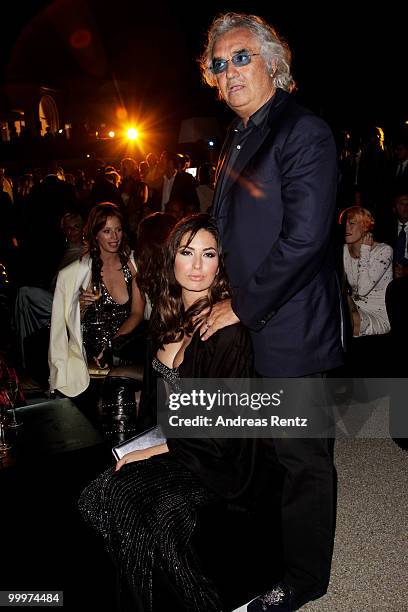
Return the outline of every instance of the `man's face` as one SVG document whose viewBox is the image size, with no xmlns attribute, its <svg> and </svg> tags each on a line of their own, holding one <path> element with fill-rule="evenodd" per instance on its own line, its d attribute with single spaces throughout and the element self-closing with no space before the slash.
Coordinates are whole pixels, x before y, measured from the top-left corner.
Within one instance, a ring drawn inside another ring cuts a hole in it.
<svg viewBox="0 0 408 612">
<path fill-rule="evenodd" d="M 261 55 L 253 55 L 248 65 L 239 67 L 228 61 L 226 70 L 216 76 L 218 88 L 222 97 L 231 109 L 245 121 L 269 100 L 275 92 L 273 80 Z M 237 52 L 245 50 L 252 54 L 260 53 L 260 44 L 255 35 L 245 28 L 236 28 L 218 38 L 213 49 L 213 58 L 222 58 L 228 60 Z"/>
<path fill-rule="evenodd" d="M 397 215 L 401 223 L 405 223 L 408 222 L 408 195 L 401 195 L 396 198 L 395 203 L 396 204 L 394 204 Z"/>
<path fill-rule="evenodd" d="M 408 147 L 402 144 L 399 144 L 395 149 L 397 159 L 401 162 L 405 161 L 408 157 Z"/>
</svg>

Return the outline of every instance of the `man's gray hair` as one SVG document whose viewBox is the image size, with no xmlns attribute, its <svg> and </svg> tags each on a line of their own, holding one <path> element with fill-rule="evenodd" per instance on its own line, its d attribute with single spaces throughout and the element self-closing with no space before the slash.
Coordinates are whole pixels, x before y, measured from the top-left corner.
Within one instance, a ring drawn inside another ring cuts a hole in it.
<svg viewBox="0 0 408 612">
<path fill-rule="evenodd" d="M 257 16 L 240 13 L 229 12 L 215 18 L 209 29 L 206 47 L 199 60 L 204 82 L 211 86 L 217 86 L 217 80 L 215 76 L 210 70 L 211 63 L 213 58 L 213 48 L 218 38 L 234 29 L 241 28 L 247 29 L 256 36 L 260 44 L 260 52 L 266 63 L 269 72 L 274 73 L 273 78 L 274 86 L 290 92 L 295 88 L 295 83 L 291 74 L 291 52 L 287 43 L 281 39 L 273 27 L 261 18 Z M 276 69 L 273 68 L 276 62 Z"/>
</svg>

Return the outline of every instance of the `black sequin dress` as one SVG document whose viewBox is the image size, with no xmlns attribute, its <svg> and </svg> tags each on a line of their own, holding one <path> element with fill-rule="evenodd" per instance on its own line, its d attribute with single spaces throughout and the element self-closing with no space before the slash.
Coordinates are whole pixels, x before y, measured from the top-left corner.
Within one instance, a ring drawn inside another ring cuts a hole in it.
<svg viewBox="0 0 408 612">
<path fill-rule="evenodd" d="M 153 582 L 153 568 L 165 574 L 186 610 L 193 612 L 220 612 L 221 604 L 214 587 L 204 575 L 190 542 L 196 523 L 197 510 L 217 500 L 217 496 L 209 491 L 192 472 L 168 453 L 148 459 L 126 464 L 116 473 L 110 468 L 84 490 L 79 501 L 80 512 L 93 528 L 103 536 L 106 548 L 112 557 L 119 572 L 119 583 L 123 591 L 134 595 L 134 612 L 152 611 L 155 588 Z M 152 366 L 168 384 L 177 386 L 178 370 L 169 368 L 154 358 Z"/>
<path fill-rule="evenodd" d="M 132 281 L 132 274 L 127 263 L 123 267 L 124 277 L 127 287 L 129 298 L 124 304 L 118 304 L 112 297 L 101 280 L 101 297 L 86 309 L 82 322 L 82 328 L 83 342 L 88 360 L 98 356 L 104 348 L 106 348 L 121 326 L 131 313 Z"/>
<path fill-rule="evenodd" d="M 223 440 L 196 440 L 190 445 L 188 440 L 167 440 L 170 452 L 154 456 L 149 459 L 126 464 L 116 473 L 111 468 L 103 473 L 84 490 L 79 501 L 79 508 L 86 521 L 101 535 L 118 571 L 120 590 L 133 598 L 129 608 L 134 612 L 152 612 L 158 591 L 165 585 L 171 584 L 173 592 L 180 605 L 164 608 L 166 612 L 175 609 L 185 612 L 221 612 L 222 605 L 215 586 L 203 573 L 191 541 L 197 521 L 198 510 L 215 502 L 232 497 L 237 491 L 246 487 L 249 472 L 253 469 L 244 452 L 245 441 Z M 168 368 L 155 358 L 152 365 L 157 374 L 173 388 L 177 388 L 178 377 L 191 377 L 189 369 L 193 368 L 200 376 L 214 377 L 218 376 L 245 377 L 250 375 L 252 351 L 248 334 L 243 327 L 236 325 L 222 329 L 204 343 L 196 333 L 185 352 L 183 364 L 178 368 Z M 236 441 L 238 454 L 233 450 Z"/>
</svg>

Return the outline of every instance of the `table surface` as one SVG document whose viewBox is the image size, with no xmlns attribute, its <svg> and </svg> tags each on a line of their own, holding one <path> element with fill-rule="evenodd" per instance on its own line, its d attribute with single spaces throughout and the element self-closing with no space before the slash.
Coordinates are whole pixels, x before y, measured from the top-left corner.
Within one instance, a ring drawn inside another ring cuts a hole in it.
<svg viewBox="0 0 408 612">
<path fill-rule="evenodd" d="M 12 466 L 17 464 L 67 452 L 74 451 L 106 443 L 104 439 L 94 427 L 84 414 L 83 415 L 69 398 L 62 398 L 22 407 L 16 409 L 17 420 L 22 422 L 22 426 L 15 430 L 8 428 L 6 432 L 6 439 L 13 447 L 7 454 L 0 457 L 0 469 Z"/>
</svg>

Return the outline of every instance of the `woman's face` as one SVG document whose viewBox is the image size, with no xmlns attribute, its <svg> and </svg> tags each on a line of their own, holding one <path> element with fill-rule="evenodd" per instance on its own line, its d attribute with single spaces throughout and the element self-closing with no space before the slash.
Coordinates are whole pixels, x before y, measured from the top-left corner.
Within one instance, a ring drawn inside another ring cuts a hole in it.
<svg viewBox="0 0 408 612">
<path fill-rule="evenodd" d="M 121 222 L 118 217 L 108 217 L 104 226 L 97 234 L 96 239 L 101 250 L 107 253 L 116 253 L 119 249 L 122 239 L 123 232 Z"/>
<path fill-rule="evenodd" d="M 189 233 L 185 234 L 182 239 L 175 258 L 174 267 L 175 278 L 182 288 L 183 299 L 191 303 L 208 294 L 208 291 L 212 285 L 218 272 L 219 260 L 216 241 L 213 235 L 206 230 L 200 229 L 188 245 Z"/>
<path fill-rule="evenodd" d="M 358 242 L 362 240 L 365 234 L 366 233 L 364 229 L 361 221 L 358 221 L 357 217 L 347 218 L 346 222 L 345 235 L 345 244 L 353 244 Z"/>
<path fill-rule="evenodd" d="M 83 225 L 82 220 L 78 218 L 73 217 L 65 219 L 63 226 L 63 232 L 66 238 L 68 243 L 72 245 L 77 245 L 82 243 Z"/>
</svg>

